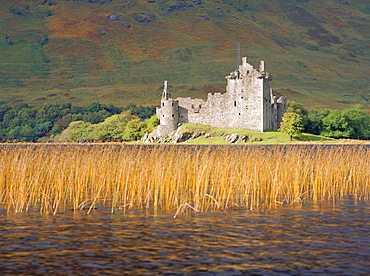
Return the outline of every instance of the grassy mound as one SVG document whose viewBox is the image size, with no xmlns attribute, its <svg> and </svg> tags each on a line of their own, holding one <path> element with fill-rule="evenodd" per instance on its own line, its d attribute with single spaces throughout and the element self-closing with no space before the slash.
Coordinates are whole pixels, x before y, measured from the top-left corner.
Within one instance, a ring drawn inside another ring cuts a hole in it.
<svg viewBox="0 0 370 276">
<path fill-rule="evenodd" d="M 335 139 L 317 135 L 303 133 L 299 136 L 295 137 L 291 142 L 288 135 L 275 130 L 268 130 L 263 133 L 239 129 L 228 129 L 214 128 L 210 126 L 200 124 L 186 123 L 181 126 L 181 132 L 190 134 L 197 138 L 190 138 L 182 144 L 203 145 L 217 145 L 230 144 L 226 138 L 232 134 L 236 134 L 240 137 L 246 136 L 246 141 L 240 141 L 235 144 L 259 144 L 263 145 L 276 144 L 288 144 L 305 142 L 320 143 L 333 143 L 342 141 Z"/>
</svg>

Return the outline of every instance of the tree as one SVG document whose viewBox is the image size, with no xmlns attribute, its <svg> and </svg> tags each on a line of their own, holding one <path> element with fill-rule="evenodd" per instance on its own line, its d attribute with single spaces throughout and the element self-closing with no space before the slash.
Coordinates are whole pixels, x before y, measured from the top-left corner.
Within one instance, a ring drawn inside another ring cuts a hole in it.
<svg viewBox="0 0 370 276">
<path fill-rule="evenodd" d="M 318 135 L 323 131 L 323 119 L 330 113 L 330 109 L 322 109 L 316 110 L 318 109 L 308 110 L 308 115 L 306 124 L 304 124 L 304 132 L 313 134 Z"/>
<path fill-rule="evenodd" d="M 123 139 L 126 140 L 136 140 L 144 135 L 145 131 L 146 124 L 138 118 L 135 118 L 128 122 L 125 128 L 123 135 Z"/>
<path fill-rule="evenodd" d="M 144 107 L 140 105 L 141 106 L 138 106 L 135 104 L 132 103 L 122 109 L 125 110 L 130 110 L 132 115 L 134 115 L 142 119 L 147 119 L 151 117 L 156 111 L 156 106 L 150 106 Z"/>
<path fill-rule="evenodd" d="M 81 114 L 74 114 L 70 113 L 68 114 L 67 114 L 57 121 L 56 123 L 64 129 L 66 129 L 69 125 L 71 122 L 76 121 L 83 121 L 83 115 Z"/>
<path fill-rule="evenodd" d="M 91 124 L 96 124 L 101 122 L 105 119 L 111 116 L 111 114 L 107 111 L 103 109 L 103 110 L 98 111 L 94 112 L 88 112 L 83 115 L 83 121 L 93 123 Z"/>
<path fill-rule="evenodd" d="M 63 129 L 60 125 L 56 124 L 52 127 L 52 128 L 50 132 L 50 135 L 53 136 L 54 136 L 61 133 L 63 130 Z"/>
<path fill-rule="evenodd" d="M 303 128 L 304 127 L 305 127 L 307 123 L 308 119 L 309 111 L 301 104 L 294 101 L 289 101 L 287 107 L 287 112 L 290 113 L 295 113 L 300 115 L 302 119 Z"/>
<path fill-rule="evenodd" d="M 12 107 L 6 104 L 2 103 L 0 103 L 0 121 L 2 121 L 4 117 L 4 116 L 8 111 L 12 109 Z"/>
<path fill-rule="evenodd" d="M 152 132 L 157 125 L 158 127 L 159 121 L 158 116 L 154 115 L 149 118 L 150 119 L 145 120 L 146 126 L 146 131 L 148 132 Z"/>
<path fill-rule="evenodd" d="M 36 139 L 33 128 L 31 126 L 25 125 L 27 126 L 21 126 L 19 130 L 20 134 L 22 140 L 29 142 L 30 141 L 34 141 L 35 137 Z"/>
<path fill-rule="evenodd" d="M 365 110 L 360 105 L 356 105 L 351 107 L 344 110 L 343 114 L 346 119 L 348 123 L 348 127 L 354 130 L 353 131 L 351 137 L 352 138 L 359 138 L 361 139 L 366 138 L 370 138 L 370 116 L 366 114 Z"/>
<path fill-rule="evenodd" d="M 97 124 L 89 136 L 89 140 L 101 140 L 105 141 L 114 140 L 130 140 L 138 138 L 136 132 L 137 126 L 132 122 L 136 120 L 141 121 L 138 117 L 130 114 L 130 109 L 119 114 L 116 114 L 112 116 L 105 119 L 104 122 Z M 126 131 L 126 127 L 131 121 L 131 127 L 129 124 L 129 129 Z"/>
<path fill-rule="evenodd" d="M 85 140 L 88 136 L 89 134 L 92 130 L 88 128 L 93 124 L 87 122 L 81 121 L 75 121 L 70 123 L 69 127 L 63 131 L 60 135 L 58 135 L 57 139 L 61 141 L 68 141 Z"/>
<path fill-rule="evenodd" d="M 89 112 L 94 112 L 92 113 L 100 111 L 102 109 L 102 105 L 100 103 L 94 102 L 92 103 L 85 109 Z"/>
<path fill-rule="evenodd" d="M 20 139 L 21 137 L 20 131 L 20 127 L 18 126 L 19 127 L 15 127 L 10 130 L 7 134 L 7 139 L 12 140 L 16 139 Z"/>
<path fill-rule="evenodd" d="M 289 135 L 291 141 L 294 135 L 295 136 L 301 134 L 303 129 L 302 117 L 299 114 L 291 112 L 286 112 L 288 113 L 285 113 L 282 119 L 283 121 L 281 124 L 279 131 L 283 133 L 285 133 Z"/>
<path fill-rule="evenodd" d="M 43 123 L 36 124 L 34 128 L 34 132 L 36 137 L 40 137 L 44 136 L 49 132 L 52 127 L 52 123 L 53 122 L 47 121 Z"/>
<path fill-rule="evenodd" d="M 331 110 L 328 116 L 323 119 L 323 131 L 320 133 L 325 136 L 337 138 L 370 138 L 370 117 L 364 111 L 361 106 L 353 106 L 342 111 L 336 110 Z"/>
<path fill-rule="evenodd" d="M 116 130 L 109 125 L 100 123 L 101 124 L 92 125 L 92 130 L 89 134 L 87 138 L 87 140 L 92 141 L 103 141 L 112 140 L 112 131 Z"/>
<path fill-rule="evenodd" d="M 1 129 L 0 130 L 0 141 L 4 141 L 6 138 L 5 130 Z"/>
<path fill-rule="evenodd" d="M 353 134 L 353 130 L 349 127 L 348 123 L 342 111 L 338 110 L 331 110 L 328 116 L 323 119 L 323 124 L 324 130 L 320 133 L 324 136 L 336 138 L 348 138 Z"/>
</svg>

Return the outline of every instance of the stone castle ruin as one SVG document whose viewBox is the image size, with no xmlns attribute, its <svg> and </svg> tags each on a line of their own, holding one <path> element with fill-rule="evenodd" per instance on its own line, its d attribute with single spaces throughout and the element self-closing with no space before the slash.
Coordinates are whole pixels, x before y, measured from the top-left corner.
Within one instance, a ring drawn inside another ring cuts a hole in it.
<svg viewBox="0 0 370 276">
<path fill-rule="evenodd" d="M 273 95 L 270 86 L 270 82 L 273 78 L 269 73 L 265 72 L 264 61 L 260 62 L 259 69 L 254 69 L 252 65 L 247 62 L 247 58 L 244 57 L 241 64 L 238 69 L 230 73 L 226 78 L 227 80 L 226 93 L 209 93 L 206 101 L 201 99 L 183 98 L 172 99 L 168 86 L 167 81 L 164 82 L 164 88 L 160 106 L 156 111 L 157 116 L 160 120 L 160 124 L 151 136 L 154 137 L 164 137 L 176 129 L 183 123 L 197 123 L 219 128 L 226 128 L 243 129 L 261 132 L 272 129 L 275 130 L 279 128 L 283 116 L 286 111 L 286 97 L 277 97 Z"/>
</svg>

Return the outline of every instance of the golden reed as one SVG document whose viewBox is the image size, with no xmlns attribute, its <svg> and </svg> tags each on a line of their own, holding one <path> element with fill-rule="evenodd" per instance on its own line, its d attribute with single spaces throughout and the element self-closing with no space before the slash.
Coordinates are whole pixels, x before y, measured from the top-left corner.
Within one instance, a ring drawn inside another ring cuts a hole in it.
<svg viewBox="0 0 370 276">
<path fill-rule="evenodd" d="M 277 205 L 289 205 L 306 202 L 338 201 L 348 194 L 359 200 L 369 200 L 370 182 L 370 150 L 360 146 L 346 147 L 306 147 L 282 146 L 240 148 L 232 146 L 218 147 L 141 146 L 86 146 L 82 145 L 48 146 L 38 145 L 34 146 L 0 146 L 0 205 L 10 213 L 37 211 L 46 214 L 54 214 L 71 210 L 75 212 L 84 209 L 89 213 L 97 204 L 108 207 L 113 211 L 121 209 L 175 210 L 176 214 L 191 209 L 201 212 L 237 208 L 256 209 L 273 207 Z"/>
</svg>

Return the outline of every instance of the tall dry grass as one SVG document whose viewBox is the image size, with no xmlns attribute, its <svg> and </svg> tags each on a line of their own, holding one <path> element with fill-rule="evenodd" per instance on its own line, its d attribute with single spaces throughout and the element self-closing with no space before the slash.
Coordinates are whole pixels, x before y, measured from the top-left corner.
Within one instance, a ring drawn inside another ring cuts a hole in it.
<svg viewBox="0 0 370 276">
<path fill-rule="evenodd" d="M 370 183 L 370 150 L 363 147 L 254 147 L 247 148 L 233 147 L 188 147 L 166 146 L 149 147 L 117 146 L 46 146 L 10 147 L 2 146 L 0 150 L 0 204 L 11 213 L 37 211 L 47 214 L 53 214 L 70 210 L 77 212 L 83 209 L 89 212 L 98 204 L 109 207 L 113 211 L 120 209 L 137 209 L 174 210 L 175 214 L 190 209 L 202 212 L 218 209 L 223 210 L 231 208 L 270 208 L 282 204 L 290 205 L 307 201 L 337 201 L 350 194 L 357 199 L 369 199 Z"/>
</svg>

